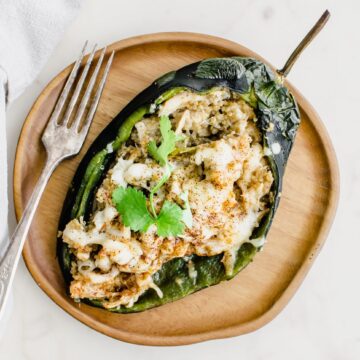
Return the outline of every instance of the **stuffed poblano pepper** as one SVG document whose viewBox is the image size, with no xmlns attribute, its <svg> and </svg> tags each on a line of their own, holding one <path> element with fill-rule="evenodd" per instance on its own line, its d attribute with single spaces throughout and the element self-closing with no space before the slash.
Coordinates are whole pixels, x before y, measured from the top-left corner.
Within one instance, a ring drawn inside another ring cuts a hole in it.
<svg viewBox="0 0 360 360">
<path fill-rule="evenodd" d="M 282 83 L 280 77 L 261 61 L 244 57 L 208 58 L 162 76 L 132 100 L 114 119 L 96 139 L 81 162 L 66 198 L 59 226 L 58 255 L 70 296 L 76 301 L 82 301 L 114 312 L 125 313 L 138 312 L 177 300 L 202 289 L 232 278 L 251 262 L 256 254 L 263 246 L 280 199 L 284 171 L 300 120 L 299 110 L 293 96 Z"/>
<path fill-rule="evenodd" d="M 233 57 L 208 59 L 163 76 L 129 103 L 95 141 L 80 165 L 67 198 L 61 224 L 60 253 L 61 266 L 68 281 L 70 294 L 74 299 L 86 301 L 113 311 L 124 312 L 140 311 L 178 299 L 201 289 L 231 278 L 247 265 L 263 245 L 279 200 L 284 169 L 299 123 L 299 114 L 295 100 L 286 88 L 279 83 L 271 70 L 261 62 L 251 58 Z"/>
</svg>

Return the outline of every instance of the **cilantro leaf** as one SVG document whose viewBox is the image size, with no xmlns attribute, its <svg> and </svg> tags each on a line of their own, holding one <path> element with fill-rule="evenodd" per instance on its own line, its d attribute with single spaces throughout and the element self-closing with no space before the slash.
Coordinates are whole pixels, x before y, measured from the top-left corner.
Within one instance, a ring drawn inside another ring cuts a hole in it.
<svg viewBox="0 0 360 360">
<path fill-rule="evenodd" d="M 176 236 L 182 234 L 186 223 L 192 220 L 187 203 L 184 205 L 188 208 L 184 211 L 176 204 L 165 200 L 158 216 L 156 213 L 153 196 L 169 178 L 171 174 L 172 167 L 168 160 L 168 156 L 175 148 L 176 142 L 182 140 L 184 136 L 178 136 L 171 129 L 171 123 L 168 116 L 162 116 L 160 119 L 160 131 L 162 136 L 162 140 L 159 147 L 153 139 L 148 145 L 148 152 L 160 165 L 165 167 L 165 171 L 161 179 L 150 192 L 150 207 L 152 212 L 152 216 L 147 207 L 145 194 L 131 187 L 127 188 L 120 187 L 113 192 L 112 196 L 113 202 L 122 217 L 123 223 L 131 228 L 131 230 L 145 232 L 151 224 L 157 224 L 157 232 L 159 236 Z"/>
<path fill-rule="evenodd" d="M 153 140 L 151 140 L 148 144 L 148 151 L 151 156 L 157 161 L 162 164 L 164 160 L 163 158 L 158 155 L 158 148 L 155 141 Z"/>
<path fill-rule="evenodd" d="M 167 164 L 168 159 L 168 155 L 175 149 L 176 142 L 182 140 L 184 136 L 179 136 L 175 134 L 175 132 L 171 130 L 171 123 L 168 116 L 161 116 L 160 121 L 160 130 L 162 137 L 162 141 L 159 148 L 154 140 L 150 141 L 148 145 L 148 151 L 151 156 L 163 166 Z"/>
<path fill-rule="evenodd" d="M 117 187 L 112 193 L 112 200 L 114 205 L 117 206 L 117 204 L 121 202 L 126 192 L 126 189 L 123 187 Z"/>
<path fill-rule="evenodd" d="M 163 204 L 159 214 L 155 218 L 151 216 L 146 203 L 146 197 L 142 192 L 131 187 L 126 188 L 120 187 L 112 192 L 112 200 L 116 208 L 121 215 L 124 225 L 130 227 L 131 230 L 135 231 L 146 232 L 150 225 L 155 224 L 157 225 L 157 232 L 159 236 L 167 237 L 172 236 L 177 236 L 183 233 L 186 222 L 184 211 L 181 207 L 174 203 L 166 200 Z"/>
<path fill-rule="evenodd" d="M 157 228 L 158 235 L 165 237 L 172 236 L 176 236 L 182 234 L 185 226 L 182 220 L 182 209 L 178 205 L 174 203 L 169 201 L 165 201 L 159 214 L 156 220 Z"/>
<path fill-rule="evenodd" d="M 145 195 L 141 192 L 131 187 L 127 188 L 119 187 L 112 194 L 112 199 L 117 211 L 121 214 L 123 223 L 131 229 L 131 230 L 145 232 L 155 221 L 150 214 L 147 208 Z"/>
</svg>

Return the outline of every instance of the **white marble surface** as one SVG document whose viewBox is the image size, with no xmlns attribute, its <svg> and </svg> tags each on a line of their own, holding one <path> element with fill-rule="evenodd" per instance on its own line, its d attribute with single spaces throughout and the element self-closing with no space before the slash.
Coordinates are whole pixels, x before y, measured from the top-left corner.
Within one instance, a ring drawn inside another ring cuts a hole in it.
<svg viewBox="0 0 360 360">
<path fill-rule="evenodd" d="M 359 23 L 360 3 L 355 0 L 332 1 L 244 0 L 190 0 L 174 1 L 160 0 L 146 1 L 90 0 L 85 3 L 80 15 L 71 27 L 37 80 L 9 109 L 7 126 L 9 169 L 11 175 L 16 143 L 23 120 L 40 91 L 55 74 L 74 59 L 85 39 L 104 45 L 119 39 L 139 34 L 163 31 L 192 31 L 212 34 L 231 39 L 251 48 L 277 65 L 282 65 L 288 54 L 325 8 L 331 9 L 332 17 L 325 30 L 303 55 L 288 78 L 309 99 L 324 121 L 332 139 L 338 156 L 341 174 L 341 197 L 337 216 L 327 242 L 302 286 L 283 312 L 269 324 L 254 333 L 239 337 L 176 348 L 143 347 L 119 342 L 93 331 L 72 318 L 55 305 L 36 285 L 22 262 L 17 272 L 14 287 L 13 307 L 8 325 L 0 343 L 0 359 L 5 360 L 59 360 L 85 358 L 89 360 L 103 358 L 148 359 L 180 359 L 204 356 L 208 359 L 229 358 L 280 360 L 285 359 L 355 360 L 360 358 L 360 293 L 359 270 L 360 234 L 356 225 L 360 220 L 360 143 L 358 134 L 360 127 L 358 109 L 360 102 L 360 77 L 358 69 L 360 62 Z M 9 221 L 14 227 L 14 216 Z"/>
</svg>

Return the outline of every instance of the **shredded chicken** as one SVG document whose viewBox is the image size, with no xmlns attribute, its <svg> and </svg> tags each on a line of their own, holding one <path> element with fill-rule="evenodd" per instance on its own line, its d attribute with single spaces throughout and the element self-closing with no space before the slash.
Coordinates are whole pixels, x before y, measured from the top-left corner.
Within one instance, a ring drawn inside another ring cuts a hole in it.
<svg viewBox="0 0 360 360">
<path fill-rule="evenodd" d="M 256 125 L 256 117 L 251 107 L 236 94 L 224 89 L 218 89 L 207 94 L 196 94 L 190 91 L 185 91 L 168 100 L 153 115 L 144 118 L 136 124 L 130 139 L 119 149 L 116 160 L 96 194 L 97 209 L 92 219 L 86 224 L 81 220 L 75 219 L 68 223 L 63 233 L 63 239 L 69 246 L 75 257 L 72 266 L 71 296 L 76 299 L 86 298 L 99 299 L 106 308 L 122 306 L 131 307 L 146 290 L 153 288 L 161 298 L 162 294 L 153 281 L 152 276 L 170 259 L 196 254 L 200 256 L 210 256 L 223 253 L 223 263 L 228 274 L 232 272 L 236 252 L 244 242 L 248 242 L 253 232 L 268 209 L 268 201 L 273 178 L 265 156 L 260 133 Z M 187 194 L 192 216 L 192 226 L 177 237 L 164 238 L 157 235 L 156 226 L 152 225 L 146 233 L 133 232 L 122 224 L 121 217 L 113 206 L 111 198 L 112 191 L 118 186 L 132 186 L 145 191 L 151 189 L 163 175 L 164 169 L 148 155 L 147 146 L 150 140 L 160 141 L 159 119 L 160 115 L 169 115 L 173 130 L 178 134 L 184 135 L 185 140 L 179 142 L 178 147 L 170 158 L 173 171 L 170 178 L 156 196 L 155 204 L 158 211 L 166 198 L 183 206 L 183 193 Z"/>
</svg>

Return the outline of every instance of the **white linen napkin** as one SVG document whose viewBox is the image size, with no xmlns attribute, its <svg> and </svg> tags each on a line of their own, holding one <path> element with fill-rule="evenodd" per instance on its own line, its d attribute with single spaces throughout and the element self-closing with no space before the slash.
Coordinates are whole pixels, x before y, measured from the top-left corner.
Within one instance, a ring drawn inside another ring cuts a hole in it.
<svg viewBox="0 0 360 360">
<path fill-rule="evenodd" d="M 81 0 L 0 0 L 0 260 L 9 238 L 7 223 L 8 210 L 7 187 L 7 166 L 6 131 L 6 105 L 20 95 L 25 89 L 36 77 L 50 56 L 53 50 L 61 38 L 66 28 L 80 9 Z M 6 321 L 0 321 L 1 326 Z"/>
<path fill-rule="evenodd" d="M 7 211 L 8 207 L 7 196 L 7 166 L 5 117 L 6 104 L 12 101 L 21 94 L 26 87 L 34 80 L 48 59 L 53 50 L 61 38 L 67 26 L 77 13 L 80 7 L 81 0 L 0 0 L 0 256 L 7 238 Z"/>
</svg>

